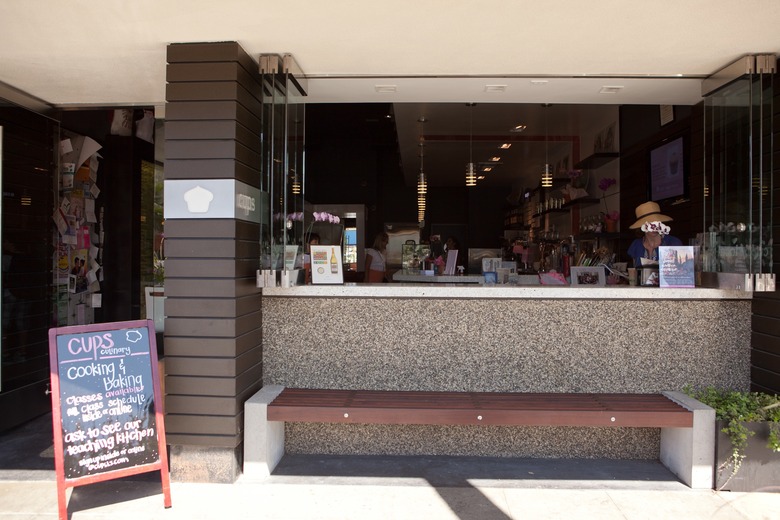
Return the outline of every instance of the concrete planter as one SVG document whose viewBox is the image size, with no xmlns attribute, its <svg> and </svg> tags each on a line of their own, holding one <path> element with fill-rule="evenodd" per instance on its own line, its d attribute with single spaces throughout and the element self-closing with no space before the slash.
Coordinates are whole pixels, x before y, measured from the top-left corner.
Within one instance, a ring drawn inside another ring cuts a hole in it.
<svg viewBox="0 0 780 520">
<path fill-rule="evenodd" d="M 716 442 L 715 489 L 740 492 L 761 491 L 776 491 L 780 485 L 780 453 L 776 453 L 767 448 L 769 429 L 768 422 L 755 422 L 745 423 L 749 430 L 756 433 L 748 438 L 748 444 L 745 452 L 746 456 L 738 472 L 732 477 L 733 465 L 724 466 L 731 453 L 731 442 L 727 435 L 721 431 L 725 425 L 725 421 L 717 421 L 716 428 Z"/>
</svg>

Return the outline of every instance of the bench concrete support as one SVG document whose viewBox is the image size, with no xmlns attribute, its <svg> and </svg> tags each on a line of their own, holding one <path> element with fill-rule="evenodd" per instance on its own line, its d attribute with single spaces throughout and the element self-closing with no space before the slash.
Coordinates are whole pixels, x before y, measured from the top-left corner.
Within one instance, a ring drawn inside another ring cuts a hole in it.
<svg viewBox="0 0 780 520">
<path fill-rule="evenodd" d="M 712 489 L 714 484 L 715 442 L 715 410 L 708 406 L 680 392 L 662 392 L 665 396 L 693 412 L 693 428 L 661 428 L 660 461 L 686 484 L 694 489 Z"/>
<path fill-rule="evenodd" d="M 269 476 L 284 455 L 284 447 L 285 435 L 283 422 L 267 421 L 267 407 L 281 392 L 284 387 L 279 385 L 269 385 L 264 387 L 253 396 L 245 402 L 244 449 L 244 458 L 243 469 L 244 477 L 250 479 L 262 479 Z"/>
</svg>

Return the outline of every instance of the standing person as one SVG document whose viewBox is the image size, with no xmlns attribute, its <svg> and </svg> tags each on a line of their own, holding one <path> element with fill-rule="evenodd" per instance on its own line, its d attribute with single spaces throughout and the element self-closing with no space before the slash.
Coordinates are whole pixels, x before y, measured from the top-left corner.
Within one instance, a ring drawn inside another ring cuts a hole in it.
<svg viewBox="0 0 780 520">
<path fill-rule="evenodd" d="M 658 263 L 658 246 L 678 246 L 683 244 L 678 238 L 670 235 L 670 228 L 663 222 L 673 221 L 671 217 L 661 214 L 659 205 L 654 202 L 646 202 L 638 206 L 635 210 L 637 221 L 629 227 L 633 229 L 641 229 L 644 233 L 643 237 L 634 240 L 628 249 L 628 255 L 633 259 L 634 267 L 641 267 L 643 258 L 653 261 Z"/>
<path fill-rule="evenodd" d="M 319 234 L 315 233 L 310 233 L 307 241 L 305 247 L 305 251 L 303 257 L 304 268 L 305 274 L 305 283 L 307 284 L 311 283 L 311 245 L 320 245 L 320 238 Z"/>
<path fill-rule="evenodd" d="M 379 283 L 387 281 L 387 266 L 386 257 L 387 253 L 386 249 L 390 238 L 386 232 L 380 232 L 375 237 L 372 248 L 367 248 L 365 254 L 364 282 L 371 283 Z"/>
</svg>

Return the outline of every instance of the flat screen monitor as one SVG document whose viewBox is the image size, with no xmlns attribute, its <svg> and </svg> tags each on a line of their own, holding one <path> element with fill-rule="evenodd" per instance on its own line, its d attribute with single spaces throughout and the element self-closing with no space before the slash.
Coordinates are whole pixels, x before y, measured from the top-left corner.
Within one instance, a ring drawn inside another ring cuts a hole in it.
<svg viewBox="0 0 780 520">
<path fill-rule="evenodd" d="M 650 201 L 661 201 L 687 197 L 688 187 L 688 175 L 684 137 L 680 136 L 663 142 L 650 150 Z"/>
</svg>

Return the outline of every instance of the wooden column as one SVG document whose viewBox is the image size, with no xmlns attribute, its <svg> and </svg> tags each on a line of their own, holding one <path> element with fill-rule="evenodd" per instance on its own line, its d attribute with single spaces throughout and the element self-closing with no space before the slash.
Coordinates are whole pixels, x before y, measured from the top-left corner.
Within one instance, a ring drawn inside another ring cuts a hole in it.
<svg viewBox="0 0 780 520">
<path fill-rule="evenodd" d="M 259 266 L 259 225 L 239 218 L 202 218 L 196 211 L 188 218 L 169 216 L 166 192 L 165 248 L 166 252 L 165 274 L 166 314 L 165 330 L 166 388 L 166 429 L 171 451 L 171 473 L 174 480 L 202 482 L 233 482 L 242 472 L 243 404 L 262 384 L 261 296 L 255 285 L 255 273 Z M 257 63 L 235 42 L 172 44 L 168 48 L 165 139 L 165 175 L 167 192 L 169 181 L 196 180 L 225 180 L 260 187 L 261 90 Z"/>
</svg>

